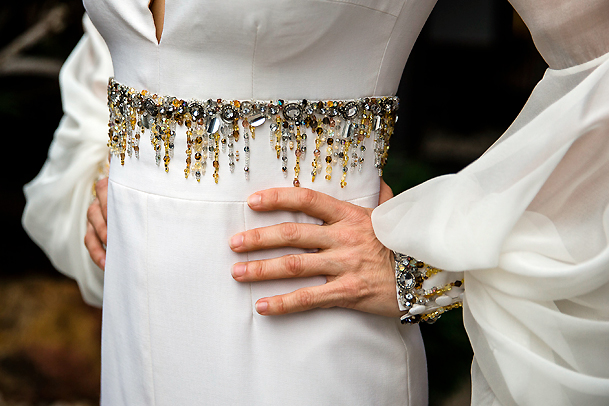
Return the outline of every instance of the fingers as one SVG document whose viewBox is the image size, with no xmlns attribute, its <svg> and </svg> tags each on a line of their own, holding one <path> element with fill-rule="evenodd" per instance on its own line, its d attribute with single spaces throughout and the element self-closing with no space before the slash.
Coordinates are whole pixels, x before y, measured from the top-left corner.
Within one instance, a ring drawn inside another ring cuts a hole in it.
<svg viewBox="0 0 609 406">
<path fill-rule="evenodd" d="M 101 179 L 97 182 L 95 186 L 96 190 L 96 195 L 100 205 L 101 209 L 101 213 L 105 222 L 107 221 L 107 197 L 108 181 L 108 177 Z"/>
<path fill-rule="evenodd" d="M 287 294 L 260 299 L 256 304 L 256 309 L 259 314 L 264 315 L 278 315 L 304 311 L 320 307 L 333 307 L 335 303 L 339 303 L 340 299 L 339 294 L 334 287 L 334 283 L 330 282 L 323 285 L 312 287 L 302 288 Z"/>
<path fill-rule="evenodd" d="M 300 223 L 282 223 L 275 225 L 249 230 L 235 235 L 230 239 L 229 243 L 232 250 L 236 252 L 242 252 L 281 247 L 298 247 L 308 249 L 318 248 L 323 249 L 331 247 L 333 242 L 328 233 L 327 227 L 312 224 Z"/>
<path fill-rule="evenodd" d="M 87 211 L 87 216 L 88 222 L 84 242 L 90 256 L 96 265 L 103 270 L 105 267 L 106 252 L 104 246 L 107 242 L 107 226 L 106 217 L 102 208 L 99 197 L 95 199 L 89 207 Z M 105 188 L 102 186 L 99 190 L 107 190 L 107 182 Z M 105 192 L 103 196 L 107 196 Z"/>
<path fill-rule="evenodd" d="M 92 224 L 88 222 L 87 229 L 84 240 L 84 243 L 88 251 L 91 258 L 96 265 L 103 270 L 105 269 L 106 252 L 102 243 Z"/>
<path fill-rule="evenodd" d="M 277 188 L 273 189 L 269 189 L 255 193 L 248 198 L 248 204 L 253 210 L 262 211 L 282 210 L 291 211 L 299 211 L 324 221 L 329 224 L 335 223 L 341 220 L 353 205 L 339 200 L 320 192 L 305 188 Z"/>
<path fill-rule="evenodd" d="M 262 315 L 278 315 L 304 311 L 316 308 L 342 307 L 392 317 L 397 317 L 402 314 L 399 309 L 395 295 L 395 284 L 393 280 L 384 288 L 382 292 L 372 288 L 360 278 L 341 276 L 323 285 L 303 288 L 287 294 L 263 298 L 257 301 L 256 306 L 257 312 Z"/>
<path fill-rule="evenodd" d="M 102 208 L 98 199 L 96 198 L 89 207 L 87 211 L 87 218 L 90 225 L 92 225 L 94 231 L 97 237 L 103 244 L 107 244 L 107 223 Z"/>
<path fill-rule="evenodd" d="M 281 257 L 243 263 L 237 263 L 233 266 L 232 273 L 233 278 L 240 282 L 247 282 L 302 277 L 306 277 L 320 275 L 329 275 L 334 276 L 339 274 L 341 270 L 341 264 L 334 263 L 331 254 L 322 252 L 323 253 L 300 254 L 286 255 Z"/>
</svg>

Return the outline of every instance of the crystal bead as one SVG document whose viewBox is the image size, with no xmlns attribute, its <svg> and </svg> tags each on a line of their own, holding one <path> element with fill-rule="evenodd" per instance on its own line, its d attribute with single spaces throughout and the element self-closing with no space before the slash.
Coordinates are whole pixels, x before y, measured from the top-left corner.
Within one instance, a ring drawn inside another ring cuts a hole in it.
<svg viewBox="0 0 609 406">
<path fill-rule="evenodd" d="M 249 122 L 252 127 L 258 127 L 264 124 L 266 120 L 266 117 L 263 115 L 258 115 L 253 117 L 252 117 Z"/>
<path fill-rule="evenodd" d="M 415 276 L 410 272 L 403 272 L 398 276 L 397 281 L 398 284 L 402 289 L 409 290 L 415 287 Z"/>
<path fill-rule="evenodd" d="M 220 119 L 217 117 L 213 117 L 209 122 L 207 128 L 208 135 L 209 134 L 213 134 L 217 133 L 220 128 Z"/>
</svg>

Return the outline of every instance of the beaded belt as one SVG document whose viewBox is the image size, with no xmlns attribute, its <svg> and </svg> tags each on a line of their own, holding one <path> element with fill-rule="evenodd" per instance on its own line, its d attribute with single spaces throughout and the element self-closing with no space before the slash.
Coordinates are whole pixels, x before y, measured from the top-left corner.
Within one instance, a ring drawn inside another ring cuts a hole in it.
<svg viewBox="0 0 609 406">
<path fill-rule="evenodd" d="M 169 96 L 151 95 L 146 89 L 139 92 L 110 78 L 108 86 L 108 105 L 110 110 L 109 133 L 109 145 L 111 153 L 121 159 L 121 166 L 125 161 L 125 155 L 139 157 L 139 141 L 148 128 L 157 166 L 164 162 L 165 172 L 169 171 L 169 164 L 174 154 L 174 143 L 177 125 L 186 126 L 186 160 L 185 177 L 193 176 L 198 181 L 205 175 L 208 159 L 213 163 L 215 184 L 219 180 L 220 151 L 227 154 L 229 168 L 232 173 L 240 156 L 238 141 L 243 140 L 244 169 L 245 177 L 249 179 L 250 138 L 255 140 L 256 128 L 270 121 L 270 143 L 281 162 L 284 176 L 288 175 L 288 149 L 294 153 L 295 161 L 293 186 L 299 186 L 300 163 L 305 159 L 307 132 L 315 137 L 311 176 L 313 181 L 321 174 L 325 160 L 325 180 L 331 180 L 333 167 L 337 165 L 341 168 L 341 187 L 345 187 L 347 172 L 363 168 L 365 150 L 364 139 L 372 137 L 374 141 L 374 164 L 380 176 L 387 157 L 390 137 L 393 133 L 399 101 L 397 97 L 360 98 L 355 100 L 286 102 L 282 100 L 266 101 L 193 100 L 187 101 Z"/>
</svg>

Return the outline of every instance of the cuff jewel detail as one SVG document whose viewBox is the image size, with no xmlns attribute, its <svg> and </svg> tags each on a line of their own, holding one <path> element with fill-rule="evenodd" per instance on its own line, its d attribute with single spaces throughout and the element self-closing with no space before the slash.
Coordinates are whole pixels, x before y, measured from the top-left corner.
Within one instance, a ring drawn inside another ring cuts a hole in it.
<svg viewBox="0 0 609 406">
<path fill-rule="evenodd" d="M 443 283 L 438 286 L 434 286 L 434 280 L 439 281 L 446 278 L 449 273 L 429 265 L 412 257 L 393 251 L 395 264 L 396 287 L 399 309 L 406 312 L 400 319 L 403 324 L 414 324 L 422 321 L 433 323 L 444 313 L 449 310 L 461 307 L 463 302 L 464 282 L 462 278 L 447 283 Z"/>
</svg>

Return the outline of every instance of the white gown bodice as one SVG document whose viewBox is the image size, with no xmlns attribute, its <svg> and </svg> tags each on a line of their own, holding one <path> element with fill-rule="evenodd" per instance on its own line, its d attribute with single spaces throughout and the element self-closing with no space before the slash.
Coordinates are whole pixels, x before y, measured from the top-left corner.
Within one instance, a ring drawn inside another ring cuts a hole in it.
<svg viewBox="0 0 609 406">
<path fill-rule="evenodd" d="M 395 94 L 404 66 L 414 42 L 435 1 L 354 0 L 350 1 L 219 1 L 166 2 L 164 28 L 160 42 L 156 38 L 154 22 L 146 0 L 130 1 L 107 0 L 85 3 L 88 13 L 108 45 L 113 60 L 115 80 L 138 90 L 146 89 L 153 93 L 186 99 L 261 100 L 336 100 Z M 201 179 L 203 189 L 184 181 L 183 170 L 186 146 L 185 129 L 178 127 L 175 142 L 176 155 L 168 174 L 156 168 L 150 145 L 143 147 L 139 165 L 150 166 L 149 170 L 139 170 L 130 161 L 118 171 L 111 167 L 111 177 L 125 185 L 135 186 L 149 192 L 184 198 L 209 199 L 223 201 L 243 200 L 250 194 L 269 187 L 291 186 L 295 165 L 293 156 L 286 162 L 288 170 L 284 179 L 274 149 L 268 146 L 268 122 L 255 132 L 265 140 L 252 140 L 248 180 L 243 175 L 243 158 L 237 165 L 234 173 L 229 173 L 227 158 L 220 157 L 219 183 L 208 189 L 214 181 L 209 173 Z M 310 174 L 314 149 L 314 134 L 303 143 L 309 152 L 302 160 L 301 186 L 316 189 L 345 200 L 378 193 L 379 179 L 373 156 L 375 148 L 372 139 L 365 140 L 366 160 L 360 171 L 352 175 L 346 188 L 340 188 L 340 174 L 334 176 L 333 182 L 325 181 L 323 172 L 314 183 Z M 239 140 L 234 147 L 243 154 L 244 142 Z"/>
<path fill-rule="evenodd" d="M 146 0 L 128 1 L 85 1 L 88 13 L 107 43 L 111 53 L 117 80 L 130 86 L 183 98 L 267 99 L 342 99 L 395 94 L 405 62 L 416 38 L 435 2 L 424 0 L 351 0 L 337 1 L 285 0 L 227 1 L 221 0 L 166 2 L 164 30 L 159 44 L 156 39 L 154 23 Z"/>
</svg>

